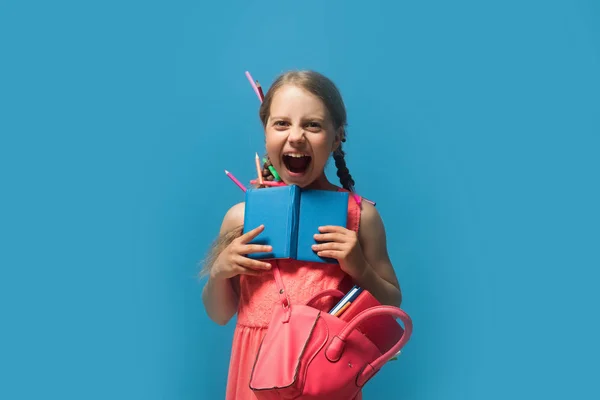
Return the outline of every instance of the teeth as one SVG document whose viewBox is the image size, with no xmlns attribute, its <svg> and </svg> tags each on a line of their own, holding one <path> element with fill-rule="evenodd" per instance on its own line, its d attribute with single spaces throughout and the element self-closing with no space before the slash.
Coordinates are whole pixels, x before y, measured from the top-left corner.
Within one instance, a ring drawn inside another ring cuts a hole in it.
<svg viewBox="0 0 600 400">
<path fill-rule="evenodd" d="M 295 153 L 290 153 L 286 154 L 283 155 L 291 157 L 295 158 L 308 157 L 308 155 Z"/>
</svg>

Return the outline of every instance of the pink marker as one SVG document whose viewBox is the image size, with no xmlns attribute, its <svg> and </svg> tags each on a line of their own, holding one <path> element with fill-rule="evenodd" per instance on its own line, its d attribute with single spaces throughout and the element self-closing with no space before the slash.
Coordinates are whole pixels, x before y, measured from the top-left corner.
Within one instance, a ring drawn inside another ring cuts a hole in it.
<svg viewBox="0 0 600 400">
<path fill-rule="evenodd" d="M 251 180 L 250 183 L 252 184 L 270 186 L 275 187 L 282 186 L 286 186 L 288 185 L 283 182 L 269 181 L 263 180 L 263 182 L 261 183 L 257 180 Z"/>
<path fill-rule="evenodd" d="M 369 203 L 373 205 L 374 207 L 376 204 L 376 203 L 363 197 L 363 201 L 364 200 Z"/>
<path fill-rule="evenodd" d="M 261 96 L 261 92 L 258 88 L 250 73 L 247 70 L 245 73 L 250 83 L 261 103 L 263 102 L 263 97 Z"/>
<path fill-rule="evenodd" d="M 232 175 L 229 171 L 225 170 L 226 175 L 241 189 L 245 192 L 246 192 L 246 189 L 243 184 Z"/>
</svg>

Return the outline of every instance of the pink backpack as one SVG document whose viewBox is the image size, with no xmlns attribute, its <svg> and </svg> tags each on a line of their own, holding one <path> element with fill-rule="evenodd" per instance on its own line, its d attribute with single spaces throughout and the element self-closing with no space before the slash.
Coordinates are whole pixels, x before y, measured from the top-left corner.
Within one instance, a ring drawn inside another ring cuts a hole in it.
<svg viewBox="0 0 600 400">
<path fill-rule="evenodd" d="M 251 374 L 249 386 L 259 400 L 294 399 L 319 400 L 349 400 L 354 398 L 363 387 L 381 368 L 386 362 L 397 354 L 409 340 L 412 332 L 412 322 L 409 316 L 398 307 L 379 305 L 372 306 L 360 312 L 347 322 L 339 318 L 312 306 L 315 300 L 324 296 L 343 294 L 336 290 L 326 290 L 317 294 L 305 304 L 291 304 L 284 287 L 279 268 L 275 263 L 273 269 L 281 301 L 276 304 L 267 332 L 259 348 Z M 382 316 L 399 317 L 404 325 L 401 337 L 388 351 L 382 354 L 381 349 L 357 328 L 368 325 L 370 319 Z"/>
</svg>

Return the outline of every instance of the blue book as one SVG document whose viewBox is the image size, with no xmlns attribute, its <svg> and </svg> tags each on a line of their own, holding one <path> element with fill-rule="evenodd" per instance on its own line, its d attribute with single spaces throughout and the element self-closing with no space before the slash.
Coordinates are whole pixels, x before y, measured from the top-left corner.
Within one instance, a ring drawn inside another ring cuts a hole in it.
<svg viewBox="0 0 600 400">
<path fill-rule="evenodd" d="M 284 186 L 259 189 L 247 189 L 245 197 L 244 234 L 264 223 L 265 230 L 249 243 L 271 245 L 274 250 L 270 253 L 250 253 L 248 257 L 256 259 L 294 259 L 304 261 L 326 263 L 338 263 L 333 259 L 319 257 L 312 249 L 312 245 L 318 243 L 312 236 L 318 232 L 318 226 L 328 225 L 347 226 L 348 199 L 348 192 L 305 189 L 295 185 Z"/>
</svg>

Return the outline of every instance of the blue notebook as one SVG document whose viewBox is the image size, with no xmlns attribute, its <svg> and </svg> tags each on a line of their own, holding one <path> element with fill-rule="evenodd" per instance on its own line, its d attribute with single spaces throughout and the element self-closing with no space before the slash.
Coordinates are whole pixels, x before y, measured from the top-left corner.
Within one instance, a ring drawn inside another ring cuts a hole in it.
<svg viewBox="0 0 600 400">
<path fill-rule="evenodd" d="M 328 225 L 347 226 L 348 200 L 349 196 L 348 192 L 303 189 L 295 185 L 257 189 L 247 189 L 245 199 L 244 233 L 264 223 L 265 229 L 250 243 L 271 245 L 274 250 L 270 253 L 250 253 L 248 257 L 256 259 L 293 259 L 312 262 L 329 263 L 338 263 L 333 259 L 320 257 L 312 250 L 311 245 L 318 243 L 312 236 L 318 232 L 318 226 Z"/>
</svg>

